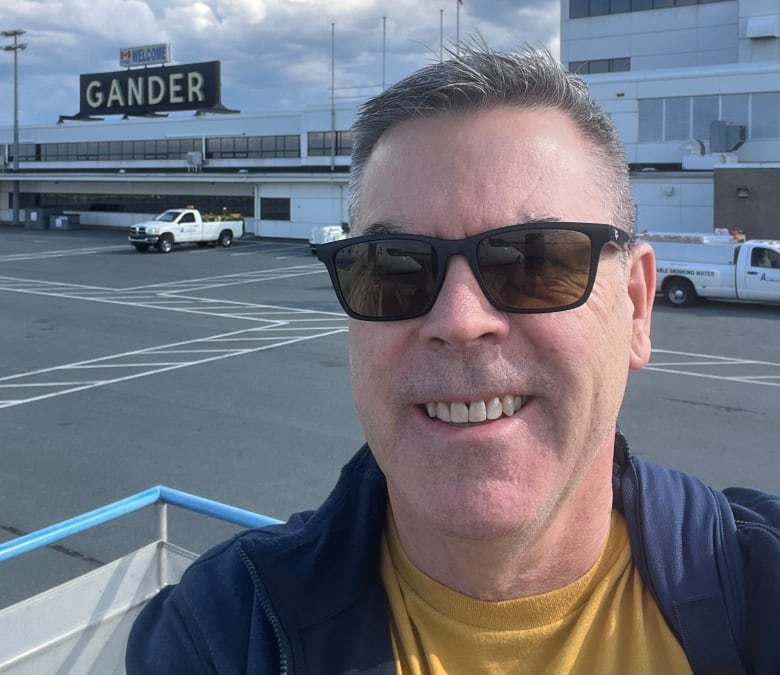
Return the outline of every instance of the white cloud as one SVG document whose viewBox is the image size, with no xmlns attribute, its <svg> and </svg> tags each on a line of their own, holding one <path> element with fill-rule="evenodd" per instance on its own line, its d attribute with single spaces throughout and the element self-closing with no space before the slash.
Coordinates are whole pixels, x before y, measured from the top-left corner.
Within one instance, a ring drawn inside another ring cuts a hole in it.
<svg viewBox="0 0 780 675">
<path fill-rule="evenodd" d="M 323 103 L 329 101 L 331 64 L 331 24 L 335 24 L 336 95 L 364 97 L 379 90 L 383 68 L 387 85 L 439 57 L 441 26 L 445 43 L 454 44 L 456 32 L 456 0 L 442 0 L 436 3 L 411 0 L 152 0 L 18 0 L 4 3 L 0 29 L 24 28 L 28 49 L 19 55 L 20 120 L 24 123 L 52 123 L 61 114 L 74 114 L 78 109 L 79 74 L 118 70 L 120 48 L 159 42 L 170 42 L 175 60 L 180 63 L 214 60 L 222 61 L 223 103 L 228 107 L 255 112 Z M 510 49 L 524 42 L 545 43 L 558 53 L 559 0 L 465 0 L 460 10 L 460 38 L 479 31 L 493 47 Z M 12 86 L 10 54 L 0 52 L 0 128 L 10 125 Z M 383 54 L 383 16 L 385 20 L 385 50 Z"/>
</svg>

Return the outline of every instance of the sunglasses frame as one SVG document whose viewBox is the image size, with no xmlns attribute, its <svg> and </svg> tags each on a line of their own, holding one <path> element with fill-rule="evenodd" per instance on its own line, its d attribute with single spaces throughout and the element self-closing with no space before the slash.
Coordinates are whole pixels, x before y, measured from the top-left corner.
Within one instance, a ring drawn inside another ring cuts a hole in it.
<svg viewBox="0 0 780 675">
<path fill-rule="evenodd" d="M 450 257 L 458 255 L 465 257 L 484 295 L 494 307 L 502 311 L 515 314 L 538 314 L 562 311 L 576 308 L 587 302 L 594 285 L 601 253 L 605 245 L 610 244 L 621 250 L 628 250 L 632 237 L 623 230 L 609 224 L 595 223 L 546 221 L 512 225 L 486 231 L 462 239 L 448 239 L 409 233 L 383 232 L 354 237 L 318 245 L 316 251 L 317 258 L 325 264 L 338 299 L 347 315 L 360 321 L 401 321 L 420 317 L 431 311 L 443 286 Z M 506 305 L 493 296 L 479 269 L 477 254 L 479 244 L 487 239 L 522 230 L 536 231 L 543 230 L 565 230 L 585 234 L 591 241 L 591 255 L 588 280 L 581 297 L 576 301 L 563 306 L 547 308 L 516 308 Z M 357 244 L 387 241 L 400 241 L 405 240 L 427 243 L 435 253 L 439 264 L 430 301 L 419 311 L 400 316 L 382 317 L 359 314 L 350 308 L 342 290 L 335 263 L 337 254 L 343 249 Z"/>
</svg>

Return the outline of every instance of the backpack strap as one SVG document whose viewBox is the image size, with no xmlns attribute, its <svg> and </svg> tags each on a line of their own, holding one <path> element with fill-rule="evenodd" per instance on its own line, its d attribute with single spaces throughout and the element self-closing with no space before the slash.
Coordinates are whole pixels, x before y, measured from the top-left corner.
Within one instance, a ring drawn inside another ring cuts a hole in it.
<svg viewBox="0 0 780 675">
<path fill-rule="evenodd" d="M 696 675 L 735 675 L 747 673 L 740 658 L 745 612 L 744 564 L 736 533 L 736 526 L 729 504 L 723 494 L 713 490 L 695 477 L 630 456 L 622 433 L 616 432 L 615 505 L 625 514 L 633 556 L 643 580 L 652 593 L 668 623 L 679 640 Z"/>
</svg>

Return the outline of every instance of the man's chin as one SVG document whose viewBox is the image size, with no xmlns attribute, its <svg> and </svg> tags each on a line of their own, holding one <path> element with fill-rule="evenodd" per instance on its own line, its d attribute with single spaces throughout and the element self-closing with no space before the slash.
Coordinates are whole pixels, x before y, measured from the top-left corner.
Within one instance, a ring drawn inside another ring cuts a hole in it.
<svg viewBox="0 0 780 675">
<path fill-rule="evenodd" d="M 425 528 L 453 538 L 477 542 L 506 537 L 519 537 L 523 539 L 532 539 L 539 524 L 546 521 L 552 507 L 542 499 L 533 499 L 531 495 L 523 492 L 516 486 L 504 486 L 500 489 L 486 487 L 482 485 L 472 486 L 460 485 L 456 488 L 444 490 L 430 486 L 418 502 L 416 518 Z"/>
</svg>

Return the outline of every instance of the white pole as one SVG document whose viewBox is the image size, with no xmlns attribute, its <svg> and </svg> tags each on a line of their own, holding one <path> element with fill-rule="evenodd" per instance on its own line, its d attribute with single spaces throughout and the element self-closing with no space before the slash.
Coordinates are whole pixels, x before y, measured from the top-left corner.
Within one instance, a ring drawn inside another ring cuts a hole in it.
<svg viewBox="0 0 780 675">
<path fill-rule="evenodd" d="M 15 174 L 18 173 L 19 163 L 19 131 L 18 98 L 18 54 L 19 50 L 23 50 L 28 46 L 24 43 L 19 43 L 17 38 L 27 31 L 20 29 L 5 31 L 0 32 L 3 37 L 13 37 L 13 45 L 6 45 L 1 48 L 5 51 L 13 51 L 13 104 L 14 108 L 13 113 L 13 159 L 12 168 Z M 15 175 L 13 183 L 13 225 L 19 225 L 19 182 Z"/>
<path fill-rule="evenodd" d="M 456 0 L 456 54 L 459 55 L 460 53 L 460 8 L 461 2 L 460 0 Z"/>
<path fill-rule="evenodd" d="M 441 64 L 443 57 L 443 16 L 444 10 L 440 8 L 440 39 L 439 60 Z"/>
<path fill-rule="evenodd" d="M 332 23 L 331 56 L 331 172 L 335 167 L 336 138 L 335 105 L 335 23 Z"/>
<path fill-rule="evenodd" d="M 386 80 L 386 16 L 383 16 L 383 32 L 382 55 L 382 89 L 384 92 Z"/>
</svg>

